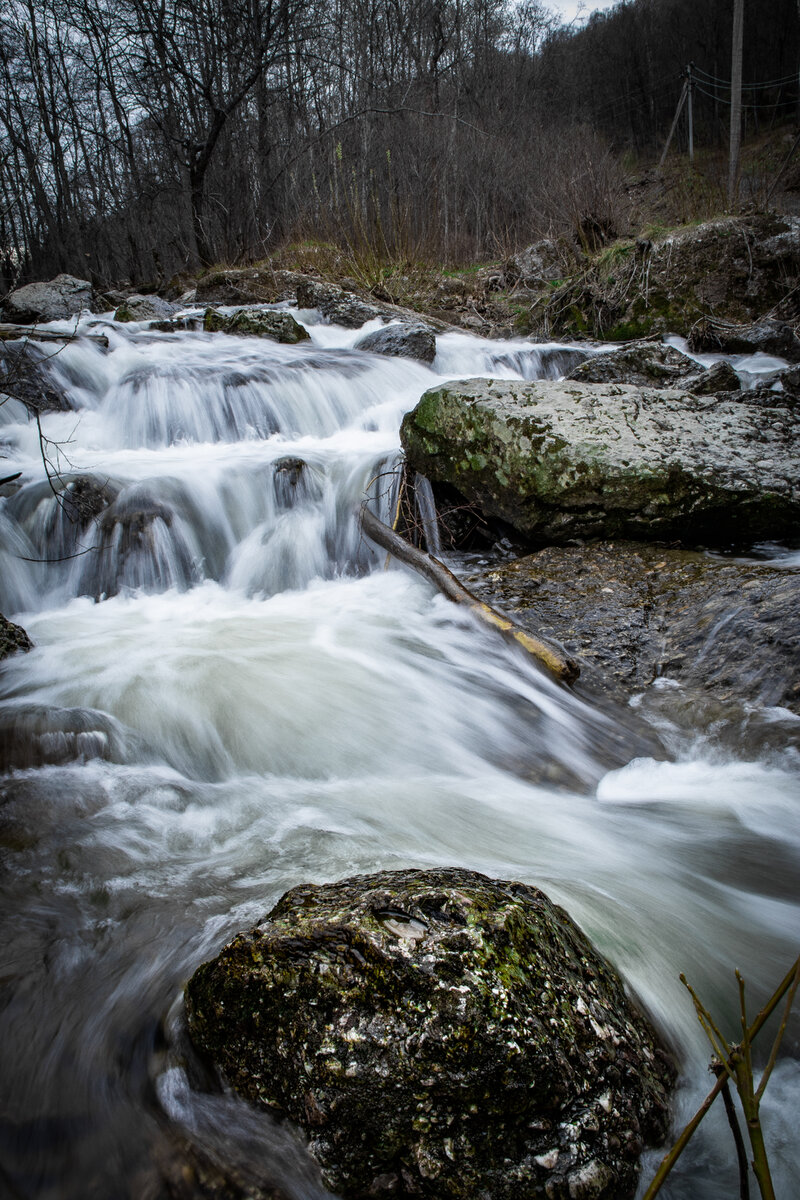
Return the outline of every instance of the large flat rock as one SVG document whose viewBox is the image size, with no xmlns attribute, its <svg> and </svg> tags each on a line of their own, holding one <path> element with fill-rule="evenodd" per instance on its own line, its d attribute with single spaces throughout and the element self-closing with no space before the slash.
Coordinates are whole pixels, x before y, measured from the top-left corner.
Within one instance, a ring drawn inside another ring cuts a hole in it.
<svg viewBox="0 0 800 1200">
<path fill-rule="evenodd" d="M 680 683 L 683 695 L 713 702 L 714 712 L 731 705 L 779 707 L 800 713 L 800 571 L 753 561 L 736 560 L 630 542 L 602 543 L 586 546 L 548 547 L 534 554 L 471 573 L 465 582 L 483 599 L 495 605 L 537 636 L 557 640 L 581 666 L 581 685 L 591 693 L 624 702 L 658 680 Z M 696 702 L 691 715 L 696 724 L 699 716 Z"/>
<path fill-rule="evenodd" d="M 780 392 L 739 393 L 704 396 L 678 389 L 563 380 L 522 383 L 487 380 L 452 382 L 426 392 L 415 409 L 405 416 L 400 434 L 411 466 L 435 482 L 450 484 L 486 514 L 504 521 L 530 541 L 561 543 L 592 537 L 678 538 L 690 544 L 718 544 L 791 534 L 800 516 L 800 457 L 796 449 L 800 412 L 795 398 Z"/>
</svg>

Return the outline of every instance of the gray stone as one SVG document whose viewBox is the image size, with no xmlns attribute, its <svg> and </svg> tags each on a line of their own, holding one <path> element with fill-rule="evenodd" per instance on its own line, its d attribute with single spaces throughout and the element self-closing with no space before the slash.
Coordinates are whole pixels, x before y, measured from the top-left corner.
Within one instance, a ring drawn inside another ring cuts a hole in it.
<svg viewBox="0 0 800 1200">
<path fill-rule="evenodd" d="M 514 255 L 504 264 L 503 273 L 506 284 L 520 283 L 524 286 L 534 288 L 542 284 L 563 278 L 575 269 L 575 255 L 552 239 L 542 239 Z"/>
<path fill-rule="evenodd" d="M 425 393 L 416 408 L 404 418 L 400 435 L 411 466 L 435 483 L 447 483 L 487 514 L 506 522 L 527 539 L 554 542 L 586 537 L 681 538 L 693 545 L 792 535 L 800 515 L 800 461 L 797 451 L 800 416 L 796 403 L 779 392 L 756 395 L 751 404 L 748 392 L 705 397 L 677 390 L 566 381 L 523 383 L 473 380 L 444 384 Z"/>
<path fill-rule="evenodd" d="M 682 387 L 696 395 L 713 395 L 723 392 L 733 392 L 741 390 L 741 380 L 732 366 L 726 362 L 717 362 L 706 369 L 702 369 L 684 379 Z"/>
<path fill-rule="evenodd" d="M 350 328 L 359 328 L 368 321 L 380 317 L 392 315 L 392 310 L 386 306 L 366 302 L 352 292 L 331 284 L 324 284 L 305 278 L 298 282 L 296 291 L 298 307 L 303 308 L 318 309 L 325 318 L 331 322 Z"/>
<path fill-rule="evenodd" d="M 680 385 L 690 376 L 698 372 L 698 364 L 675 348 L 656 341 L 641 341 L 616 350 L 590 357 L 569 372 L 566 378 L 588 383 L 619 383 L 644 386 Z"/>
<path fill-rule="evenodd" d="M 354 344 L 356 349 L 382 355 L 411 358 L 428 363 L 433 363 L 436 352 L 436 341 L 434 332 L 422 322 L 389 325 L 366 335 Z"/>
<path fill-rule="evenodd" d="M 7 320 L 22 324 L 32 324 L 64 319 L 78 315 L 83 310 L 93 311 L 93 290 L 91 282 L 65 274 L 61 274 L 49 282 L 37 282 L 26 285 L 8 294 L 3 301 L 3 314 Z"/>
<path fill-rule="evenodd" d="M 293 344 L 310 339 L 306 328 L 298 323 L 290 312 L 250 308 L 241 310 L 229 315 L 224 315 L 213 309 L 206 309 L 203 326 L 207 332 L 222 332 L 234 335 L 263 337 L 282 343 Z"/>
<path fill-rule="evenodd" d="M 632 1006 L 620 981 L 563 910 L 532 886 L 496 881 L 462 869 L 384 872 L 327 885 L 294 887 L 251 932 L 239 934 L 216 959 L 199 967 L 186 988 L 189 1034 L 238 1092 L 257 1104 L 288 1116 L 304 1128 L 327 1185 L 345 1198 L 405 1194 L 456 1200 L 581 1196 L 617 1200 L 633 1198 L 643 1142 L 664 1137 L 674 1069 L 651 1026 Z"/>
<path fill-rule="evenodd" d="M 156 295 L 132 295 L 125 298 L 116 310 L 113 318 L 119 322 L 161 321 L 171 318 L 178 309 L 178 306 Z"/>
</svg>

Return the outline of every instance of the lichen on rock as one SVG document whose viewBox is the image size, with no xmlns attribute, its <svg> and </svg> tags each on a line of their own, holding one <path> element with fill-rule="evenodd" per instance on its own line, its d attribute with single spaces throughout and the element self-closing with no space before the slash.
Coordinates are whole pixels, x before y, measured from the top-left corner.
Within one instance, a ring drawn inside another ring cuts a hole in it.
<svg viewBox="0 0 800 1200">
<path fill-rule="evenodd" d="M 287 1115 L 305 1129 L 327 1185 L 346 1197 L 409 1194 L 453 1200 L 516 1200 L 520 1195 L 624 1200 L 634 1195 L 642 1144 L 664 1137 L 673 1067 L 651 1026 L 630 1004 L 620 981 L 566 914 L 533 886 L 496 881 L 462 869 L 386 872 L 322 886 L 299 886 L 287 893 L 257 927 L 234 938 L 215 960 L 200 967 L 187 985 L 186 1004 L 190 1035 L 238 1092 L 257 1104 Z"/>
<path fill-rule="evenodd" d="M 694 545 L 791 535 L 800 514 L 800 473 L 796 445 L 800 414 L 795 403 L 777 392 L 698 395 L 679 389 L 562 380 L 521 383 L 491 380 L 470 380 L 443 384 L 427 392 L 402 422 L 401 437 L 410 465 L 435 483 L 449 484 L 487 515 L 502 520 L 530 541 L 563 543 L 577 537 L 682 538 Z"/>
</svg>

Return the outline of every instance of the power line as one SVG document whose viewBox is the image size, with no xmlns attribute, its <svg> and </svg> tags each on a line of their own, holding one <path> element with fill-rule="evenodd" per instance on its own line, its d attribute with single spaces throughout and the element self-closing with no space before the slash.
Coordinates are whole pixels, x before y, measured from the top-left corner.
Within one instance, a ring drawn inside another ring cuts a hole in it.
<svg viewBox="0 0 800 1200">
<path fill-rule="evenodd" d="M 795 82 L 797 81 L 798 76 L 794 74 L 782 78 L 769 81 L 758 82 L 750 84 L 742 84 L 742 90 L 755 90 L 771 88 Z M 706 72 L 701 68 L 693 66 L 693 72 L 705 78 L 703 82 L 710 82 L 718 85 L 725 89 L 730 90 L 731 84 L 729 80 L 723 80 Z"/>
<path fill-rule="evenodd" d="M 797 99 L 790 99 L 773 103 L 757 102 L 745 102 L 745 108 L 752 109 L 767 110 L 782 107 L 796 107 Z M 694 90 L 719 104 L 730 106 L 731 99 L 720 96 L 706 90 L 695 82 L 694 85 Z"/>
</svg>

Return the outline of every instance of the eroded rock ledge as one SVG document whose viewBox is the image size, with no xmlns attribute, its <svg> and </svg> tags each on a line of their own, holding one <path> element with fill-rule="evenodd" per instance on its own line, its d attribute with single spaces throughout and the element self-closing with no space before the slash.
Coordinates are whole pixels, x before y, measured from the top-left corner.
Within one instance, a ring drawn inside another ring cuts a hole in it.
<svg viewBox="0 0 800 1200">
<path fill-rule="evenodd" d="M 347 1198 L 400 1194 L 454 1200 L 517 1200 L 521 1195 L 559 1200 L 624 1200 L 634 1195 L 643 1143 L 664 1137 L 673 1066 L 653 1030 L 627 999 L 620 981 L 566 914 L 533 886 L 497 881 L 460 869 L 383 872 L 322 886 L 299 886 L 286 894 L 258 927 L 233 939 L 216 959 L 199 967 L 186 989 L 187 1016 L 193 1041 L 218 1065 L 237 1092 L 259 1105 L 287 1114 L 307 1131 L 327 1185 Z"/>
</svg>

